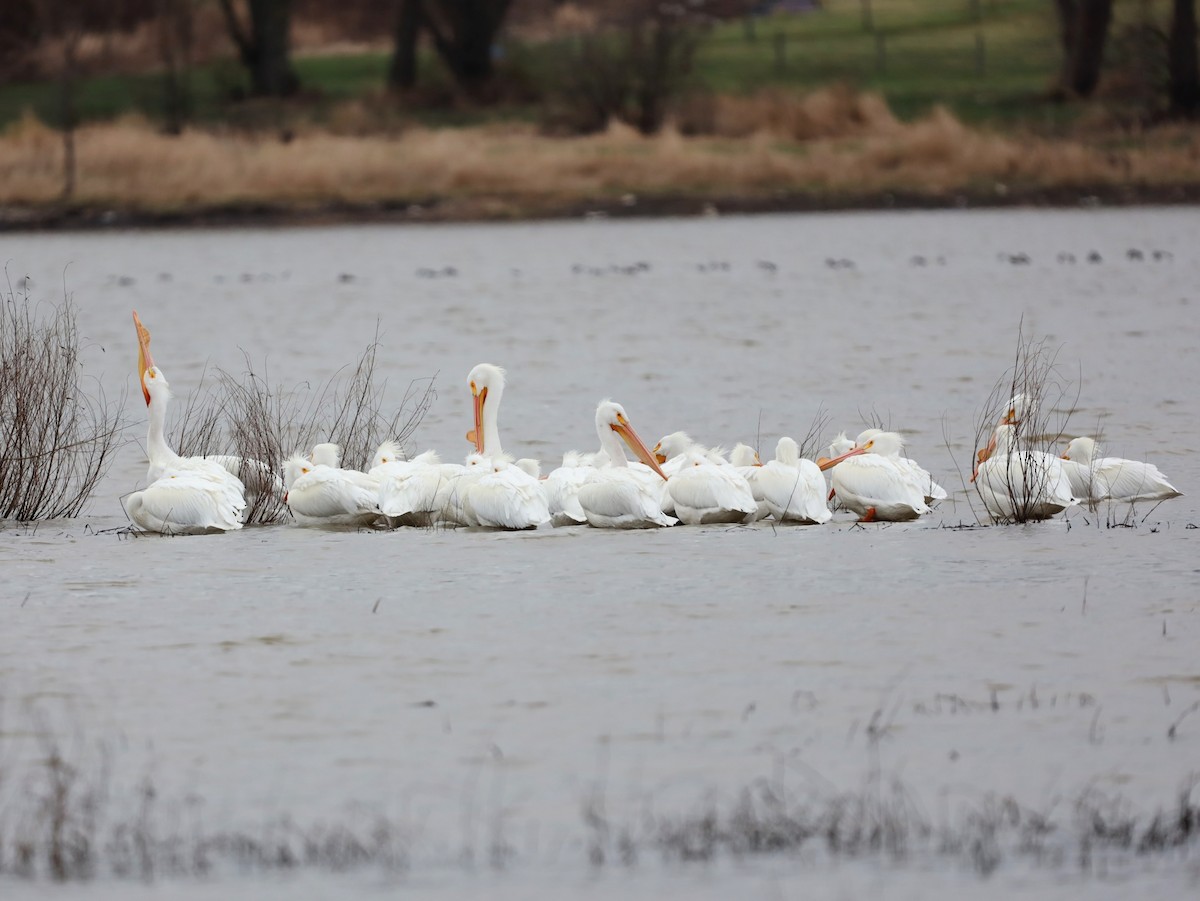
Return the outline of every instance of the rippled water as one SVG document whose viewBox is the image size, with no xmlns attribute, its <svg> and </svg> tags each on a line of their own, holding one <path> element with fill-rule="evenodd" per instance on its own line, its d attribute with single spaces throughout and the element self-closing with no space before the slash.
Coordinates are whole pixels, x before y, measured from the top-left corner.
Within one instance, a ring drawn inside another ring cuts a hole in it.
<svg viewBox="0 0 1200 901">
<path fill-rule="evenodd" d="M 1141 818 L 1173 805 L 1200 757 L 1200 625 L 1196 376 L 1200 376 L 1199 212 L 1186 209 L 1061 212 L 1027 211 L 791 216 L 712 220 L 3 236 L 11 277 L 30 274 L 39 299 L 74 293 L 91 372 L 130 391 L 131 438 L 144 435 L 129 310 L 136 307 L 154 334 L 155 358 L 183 397 L 209 364 L 239 372 L 243 349 L 282 383 L 329 378 L 381 330 L 380 368 L 399 398 L 410 379 L 437 374 L 439 396 L 415 439 L 453 459 L 467 450 L 469 366 L 486 359 L 510 370 L 501 423 L 507 450 L 552 461 L 566 448 L 592 449 L 595 402 L 612 396 L 649 440 L 682 427 L 703 443 L 756 442 L 767 456 L 780 433 L 801 437 L 821 409 L 853 434 L 874 416 L 905 432 L 909 449 L 954 495 L 921 523 L 860 528 L 841 516 L 825 528 L 713 527 L 618 535 L 580 528 L 508 535 L 468 531 L 331 532 L 278 526 L 213 537 L 130 539 L 102 531 L 125 524 L 118 499 L 145 475 L 139 440 L 130 441 L 83 519 L 1 529 L 0 764 L 0 826 L 37 819 L 37 728 L 48 726 L 89 784 L 107 786 L 110 817 L 133 816 L 141 783 L 156 787 L 155 830 L 263 831 L 286 817 L 310 830 L 378 816 L 405 835 L 403 866 L 163 876 L 173 893 L 312 898 L 404 886 L 450 896 L 793 897 L 808 894 L 1126 896 L 1131 887 L 1179 896 L 1200 880 L 1196 852 L 1080 860 L 1088 829 L 1075 804 L 1089 793 Z M 1078 432 L 1103 428 L 1111 453 L 1156 462 L 1186 495 L 1111 529 L 1107 510 L 1031 527 L 948 529 L 976 521 L 955 466 L 968 466 L 978 409 L 1011 359 L 1021 319 L 1027 335 L 1047 338 L 1079 388 Z M 914 841 L 909 855 L 831 853 L 819 839 L 799 850 L 688 862 L 663 857 L 664 823 L 734 810 L 741 791 L 765 785 L 824 811 L 839 797 L 905 798 L 938 836 L 974 836 L 969 815 L 1006 796 L 1052 820 L 1063 858 L 1037 860 L 1008 846 L 988 878 L 973 857 Z M 44 881 L 0 880 L 6 897 L 64 894 Z M 157 893 L 105 875 L 79 893 Z"/>
</svg>

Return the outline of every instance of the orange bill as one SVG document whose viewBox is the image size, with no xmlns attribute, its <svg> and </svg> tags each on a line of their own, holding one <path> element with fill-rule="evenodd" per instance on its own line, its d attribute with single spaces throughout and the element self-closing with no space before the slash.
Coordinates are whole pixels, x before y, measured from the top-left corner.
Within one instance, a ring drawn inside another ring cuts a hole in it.
<svg viewBox="0 0 1200 901">
<path fill-rule="evenodd" d="M 150 342 L 151 336 L 149 331 L 142 323 L 136 310 L 133 313 L 133 319 L 136 329 L 139 347 L 138 362 L 138 374 L 146 405 L 150 404 L 150 396 L 145 384 L 145 375 L 147 370 L 155 365 L 150 350 Z"/>
<path fill-rule="evenodd" d="M 637 459 L 649 467 L 665 480 L 669 479 L 661 468 L 657 455 L 649 450 L 628 421 L 623 415 L 618 415 L 618 421 L 610 426 L 625 442 Z"/>
<path fill-rule="evenodd" d="M 488 389 L 485 387 L 477 392 L 473 392 L 474 400 L 474 429 L 466 434 L 467 440 L 474 442 L 477 454 L 484 454 L 483 419 L 483 408 L 487 397 Z"/>
<path fill-rule="evenodd" d="M 840 456 L 831 459 L 827 458 L 821 458 L 818 462 L 818 466 L 821 471 L 826 471 L 852 456 L 860 455 L 867 452 L 864 448 L 855 447 Z"/>
</svg>

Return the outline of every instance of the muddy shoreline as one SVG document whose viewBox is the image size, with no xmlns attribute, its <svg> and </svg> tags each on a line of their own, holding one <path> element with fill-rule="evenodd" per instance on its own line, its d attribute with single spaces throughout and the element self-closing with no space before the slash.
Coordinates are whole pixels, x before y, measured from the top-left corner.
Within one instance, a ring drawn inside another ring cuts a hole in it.
<svg viewBox="0 0 1200 901">
<path fill-rule="evenodd" d="M 640 218 L 812 212 L 1005 208 L 1071 208 L 1200 205 L 1200 184 L 1129 185 L 1010 187 L 982 191 L 977 189 L 935 194 L 909 191 L 893 191 L 852 194 L 832 192 L 781 192 L 770 195 L 675 195 L 558 199 L 487 195 L 467 197 L 430 197 L 413 200 L 364 203 L 335 202 L 301 206 L 267 201 L 164 212 L 110 207 L 61 205 L 0 207 L 0 232 L 93 230 L 143 228 L 285 227 L 364 223 L 465 223 L 593 218 Z"/>
</svg>

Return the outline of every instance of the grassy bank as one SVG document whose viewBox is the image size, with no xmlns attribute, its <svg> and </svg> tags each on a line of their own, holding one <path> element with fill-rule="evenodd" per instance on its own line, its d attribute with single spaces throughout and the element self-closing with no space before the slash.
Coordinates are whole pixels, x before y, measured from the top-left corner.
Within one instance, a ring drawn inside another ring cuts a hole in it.
<svg viewBox="0 0 1200 901">
<path fill-rule="evenodd" d="M 450 129 L 409 128 L 396 135 L 345 136 L 313 128 L 284 141 L 270 134 L 194 129 L 177 138 L 164 135 L 150 123 L 132 119 L 86 126 L 77 133 L 78 181 L 72 201 L 61 203 L 63 148 L 59 133 L 30 119 L 10 128 L 0 139 L 0 218 L 11 227 L 112 211 L 135 219 L 339 215 L 408 210 L 430 218 L 511 218 L 573 214 L 593 207 L 625 211 L 699 211 L 709 202 L 725 208 L 768 209 L 859 206 L 899 202 L 905 205 L 1013 202 L 1041 195 L 1070 203 L 1091 192 L 1106 199 L 1195 199 L 1200 193 L 1200 131 L 1183 127 L 1162 130 L 1117 144 L 1006 135 L 969 128 L 942 109 L 909 124 L 895 119 L 879 97 L 827 90 L 797 103 L 770 95 L 717 107 L 715 134 L 688 138 L 671 129 L 650 139 L 616 124 L 600 135 L 547 138 L 530 125 L 509 124 Z"/>
</svg>

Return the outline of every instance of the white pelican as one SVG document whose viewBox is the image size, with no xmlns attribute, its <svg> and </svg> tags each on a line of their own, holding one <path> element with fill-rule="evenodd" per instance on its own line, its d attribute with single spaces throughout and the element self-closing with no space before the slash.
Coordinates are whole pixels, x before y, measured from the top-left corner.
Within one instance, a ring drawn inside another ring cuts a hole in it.
<svg viewBox="0 0 1200 901">
<path fill-rule="evenodd" d="M 1169 483 L 1164 475 L 1152 464 L 1118 458 L 1097 456 L 1099 449 L 1096 440 L 1082 435 L 1071 440 L 1062 458 L 1074 495 L 1079 498 L 1094 501 L 1109 500 L 1121 502 L 1159 501 L 1181 496 L 1180 492 Z"/>
<path fill-rule="evenodd" d="M 474 427 L 467 435 L 467 439 L 475 444 L 476 452 L 490 456 L 503 454 L 498 427 L 498 413 L 506 382 L 506 372 L 494 364 L 480 363 L 471 370 L 468 377 L 468 383 L 473 397 L 474 411 Z"/>
<path fill-rule="evenodd" d="M 342 468 L 342 446 L 336 443 L 327 442 L 315 445 L 307 458 L 316 466 L 324 466 L 340 470 L 349 479 L 361 487 L 369 491 L 377 492 L 379 488 L 380 478 L 374 474 L 352 469 Z M 376 458 L 388 456 L 381 447 L 376 453 Z M 386 443 L 394 447 L 392 442 Z"/>
<path fill-rule="evenodd" d="M 801 457 L 795 440 L 786 436 L 779 439 L 775 457 L 759 469 L 756 481 L 770 512 L 777 521 L 810 524 L 823 524 L 833 516 L 827 505 L 825 481 L 818 466 L 810 460 Z"/>
<path fill-rule="evenodd" d="M 149 462 L 147 477 L 152 483 L 168 473 L 199 472 L 226 484 L 244 500 L 245 489 L 241 481 L 219 462 L 201 457 L 181 457 L 169 446 L 165 437 L 166 410 L 170 397 L 170 387 L 164 375 L 155 365 L 150 350 L 150 334 L 134 310 L 133 317 L 139 344 L 139 378 L 148 412 L 147 454 Z"/>
<path fill-rule="evenodd" d="M 468 481 L 464 505 L 475 525 L 490 528 L 512 530 L 534 529 L 551 519 L 538 478 L 516 465 L 507 454 L 490 457 L 482 475 Z"/>
<path fill-rule="evenodd" d="M 996 520 L 1024 520 L 1049 518 L 1078 503 L 1072 492 L 1070 481 L 1059 458 L 1046 452 L 1018 449 L 1016 425 L 1004 424 L 997 427 L 989 446 L 980 452 L 982 457 L 972 478 L 989 513 Z"/>
<path fill-rule="evenodd" d="M 935 482 L 929 472 L 922 467 L 914 460 L 897 454 L 892 460 L 903 470 L 907 472 L 914 482 L 922 491 L 927 505 L 936 500 L 945 500 L 948 496 L 947 491 Z M 863 446 L 874 437 L 882 433 L 883 429 L 875 428 L 870 428 L 860 433 L 855 442 L 855 446 Z"/>
<path fill-rule="evenodd" d="M 607 457 L 607 465 L 601 466 L 579 490 L 577 498 L 590 526 L 604 528 L 650 528 L 675 525 L 678 520 L 662 512 L 663 486 L 667 478 L 653 454 L 646 447 L 630 423 L 622 406 L 610 401 L 601 401 L 596 412 L 596 427 L 601 446 Z M 640 471 L 629 466 L 622 444 L 622 440 L 648 469 Z"/>
<path fill-rule="evenodd" d="M 674 505 L 674 514 L 683 523 L 689 525 L 748 522 L 757 518 L 758 508 L 748 481 L 730 465 L 716 465 L 703 450 L 693 449 L 685 452 L 683 466 L 667 481 L 667 491 Z"/>
<path fill-rule="evenodd" d="M 585 524 L 587 519 L 578 499 L 579 490 L 597 470 L 596 454 L 583 454 L 577 451 L 564 452 L 561 466 L 553 470 L 541 484 L 553 525 L 557 527 Z M 606 454 L 600 457 L 606 463 Z"/>
<path fill-rule="evenodd" d="M 822 471 L 834 468 L 831 480 L 834 492 L 844 507 L 860 516 L 860 522 L 911 520 L 931 511 L 925 502 L 923 492 L 896 460 L 902 448 L 902 438 L 895 432 L 882 432 L 842 455 L 819 464 Z"/>
<path fill-rule="evenodd" d="M 843 456 L 855 446 L 856 442 L 848 438 L 845 431 L 840 431 L 830 444 L 828 451 L 828 458 L 834 458 Z"/>
<path fill-rule="evenodd" d="M 426 451 L 410 461 L 389 461 L 372 469 L 372 473 L 380 475 L 379 499 L 380 509 L 392 525 L 430 526 L 440 520 L 449 518 L 457 480 L 467 470 L 462 464 L 443 464 L 435 451 Z"/>
<path fill-rule="evenodd" d="M 312 526 L 335 525 L 369 525 L 381 515 L 377 493 L 360 485 L 342 469 L 311 463 L 304 454 L 296 454 L 284 462 L 285 502 L 299 525 Z"/>
<path fill-rule="evenodd" d="M 764 467 L 758 454 L 753 448 L 743 443 L 737 443 L 730 454 L 730 463 L 748 482 L 758 507 L 758 511 L 755 521 L 760 520 L 770 515 L 770 510 L 766 502 L 763 491 L 757 480 Z"/>
<path fill-rule="evenodd" d="M 143 490 L 131 493 L 124 500 L 124 508 L 131 521 L 142 529 L 168 534 L 198 534 L 241 529 L 246 501 L 226 481 L 198 471 L 181 470 L 166 473 Z"/>
</svg>

